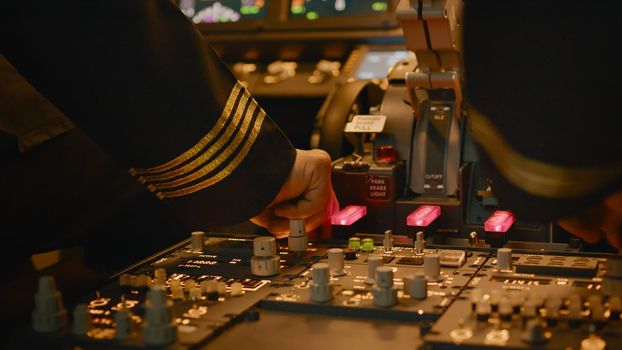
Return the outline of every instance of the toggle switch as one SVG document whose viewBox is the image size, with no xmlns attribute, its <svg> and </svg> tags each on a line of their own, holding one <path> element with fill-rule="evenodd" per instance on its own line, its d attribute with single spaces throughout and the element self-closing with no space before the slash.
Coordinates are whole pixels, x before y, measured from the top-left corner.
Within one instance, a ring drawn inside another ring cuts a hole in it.
<svg viewBox="0 0 622 350">
<path fill-rule="evenodd" d="M 392 251 L 394 246 L 394 241 L 393 237 L 392 232 L 391 230 L 386 230 L 384 234 L 383 245 L 384 251 L 387 252 L 387 253 Z"/>
</svg>

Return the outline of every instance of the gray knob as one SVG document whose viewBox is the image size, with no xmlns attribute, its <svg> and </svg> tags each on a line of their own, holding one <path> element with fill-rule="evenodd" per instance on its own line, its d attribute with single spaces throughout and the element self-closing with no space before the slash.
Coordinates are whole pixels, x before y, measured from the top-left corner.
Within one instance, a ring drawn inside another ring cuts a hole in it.
<svg viewBox="0 0 622 350">
<path fill-rule="evenodd" d="M 342 276 L 347 274 L 344 268 L 344 254 L 342 248 L 332 248 L 328 250 L 328 262 L 330 270 L 330 274 L 334 276 Z"/>
<path fill-rule="evenodd" d="M 512 269 L 512 250 L 509 248 L 499 248 L 497 251 L 497 269 L 502 270 L 508 270 Z"/>
<path fill-rule="evenodd" d="M 423 266 L 425 275 L 427 279 L 433 281 L 437 281 L 442 280 L 442 276 L 440 273 L 440 258 L 438 254 L 428 254 L 424 256 L 424 262 Z"/>
<path fill-rule="evenodd" d="M 384 266 L 379 266 L 376 270 L 375 278 L 376 280 L 376 285 L 382 288 L 389 288 L 393 286 L 393 275 L 394 277 L 393 269 L 392 267 Z"/>
<path fill-rule="evenodd" d="M 374 284 L 375 282 L 375 276 L 377 267 L 382 266 L 383 264 L 383 258 L 380 256 L 374 255 L 370 255 L 367 260 L 368 267 L 368 271 L 366 281 L 365 279 L 364 283 L 369 284 Z"/>
<path fill-rule="evenodd" d="M 149 290 L 145 304 L 145 313 L 143 327 L 143 338 L 145 343 L 149 345 L 163 345 L 173 342 L 176 338 L 177 327 L 172 312 L 172 303 L 167 301 L 163 286 L 154 286 Z"/>
<path fill-rule="evenodd" d="M 274 255 L 266 257 L 255 256 L 251 257 L 251 273 L 256 276 L 272 276 L 278 274 L 280 271 L 280 257 L 277 255 Z"/>
<path fill-rule="evenodd" d="M 268 236 L 262 236 L 260 237 L 256 237 L 253 241 L 254 256 L 265 257 L 269 257 L 277 254 L 277 250 L 276 241 L 274 237 Z"/>
<path fill-rule="evenodd" d="M 313 265 L 312 274 L 312 280 L 316 282 L 316 283 L 325 284 L 329 283 L 330 278 L 329 273 L 329 264 L 323 263 L 317 263 Z"/>
<path fill-rule="evenodd" d="M 310 292 L 310 297 L 312 301 L 317 302 L 326 302 L 332 300 L 332 286 L 329 282 L 329 265 L 326 263 L 317 263 L 313 265 L 312 274 L 312 279 L 309 284 Z"/>
<path fill-rule="evenodd" d="M 405 292 L 411 296 L 412 298 L 422 300 L 427 298 L 427 281 L 423 273 L 420 272 L 412 276 L 404 277 L 403 282 L 404 280 L 404 288 Z"/>
<path fill-rule="evenodd" d="M 290 252 L 298 253 L 306 251 L 308 244 L 308 236 L 305 227 L 305 223 L 304 219 L 291 219 L 289 223 L 290 223 L 290 233 L 288 237 L 288 248 Z"/>
<path fill-rule="evenodd" d="M 191 250 L 194 252 L 203 252 L 205 245 L 204 239 L 205 235 L 204 232 L 200 231 L 196 231 L 191 233 Z"/>
</svg>

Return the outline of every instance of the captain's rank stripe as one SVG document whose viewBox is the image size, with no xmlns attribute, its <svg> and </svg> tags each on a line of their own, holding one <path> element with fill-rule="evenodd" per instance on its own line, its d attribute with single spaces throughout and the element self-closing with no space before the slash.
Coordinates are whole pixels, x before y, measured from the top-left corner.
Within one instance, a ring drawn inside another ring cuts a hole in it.
<svg viewBox="0 0 622 350">
<path fill-rule="evenodd" d="M 224 179 L 233 172 L 244 159 L 250 150 L 258 135 L 266 115 L 247 91 L 237 82 L 231 92 L 220 117 L 212 129 L 195 145 L 187 151 L 168 162 L 151 168 L 130 168 L 130 173 L 138 178 L 141 183 L 146 184 L 148 189 L 161 199 L 186 195 L 196 192 L 213 185 Z"/>
</svg>

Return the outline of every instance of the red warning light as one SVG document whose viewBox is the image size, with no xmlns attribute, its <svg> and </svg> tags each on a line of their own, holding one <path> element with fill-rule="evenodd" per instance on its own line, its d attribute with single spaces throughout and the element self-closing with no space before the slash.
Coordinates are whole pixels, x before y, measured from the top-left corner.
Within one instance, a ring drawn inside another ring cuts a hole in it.
<svg viewBox="0 0 622 350">
<path fill-rule="evenodd" d="M 381 162 L 389 163 L 394 162 L 397 160 L 397 153 L 393 145 L 382 145 L 376 148 L 376 161 Z"/>
</svg>

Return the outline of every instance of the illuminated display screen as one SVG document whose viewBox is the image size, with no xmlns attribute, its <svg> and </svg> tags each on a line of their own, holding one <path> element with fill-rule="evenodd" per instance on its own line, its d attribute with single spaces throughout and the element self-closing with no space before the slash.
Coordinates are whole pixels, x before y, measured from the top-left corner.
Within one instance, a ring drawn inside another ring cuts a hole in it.
<svg viewBox="0 0 622 350">
<path fill-rule="evenodd" d="M 290 16 L 294 18 L 305 18 L 309 20 L 313 20 L 324 17 L 337 16 L 362 15 L 367 15 L 388 12 L 389 0 L 292 0 L 290 7 Z"/>
<path fill-rule="evenodd" d="M 179 6 L 182 12 L 196 24 L 203 23 L 220 23 L 235 22 L 247 20 L 255 20 L 264 18 L 266 11 L 266 6 L 269 0 L 178 0 Z"/>
<path fill-rule="evenodd" d="M 405 60 L 409 58 L 410 52 L 406 50 L 386 50 L 384 51 L 381 50 L 377 51 L 370 51 L 366 53 L 356 71 L 354 76 L 359 79 L 381 79 L 386 78 L 389 68 L 393 66 L 397 62 L 401 60 Z"/>
</svg>

